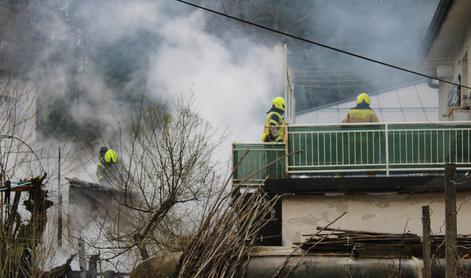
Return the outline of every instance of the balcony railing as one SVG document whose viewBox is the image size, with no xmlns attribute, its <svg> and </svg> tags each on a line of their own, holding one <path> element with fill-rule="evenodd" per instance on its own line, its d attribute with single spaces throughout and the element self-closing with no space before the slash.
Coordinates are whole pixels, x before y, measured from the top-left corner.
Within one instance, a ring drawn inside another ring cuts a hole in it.
<svg viewBox="0 0 471 278">
<path fill-rule="evenodd" d="M 384 123 L 362 124 L 316 125 L 296 125 L 287 127 L 287 137 L 286 144 L 234 144 L 233 153 L 235 170 L 234 175 L 234 182 L 240 182 L 246 180 L 254 183 L 262 181 L 266 178 L 281 178 L 297 175 L 332 175 L 336 173 L 374 173 L 387 175 L 402 173 L 424 174 L 438 171 L 442 171 L 445 163 L 455 163 L 458 170 L 471 170 L 471 122 L 440 122 L 438 123 Z"/>
<path fill-rule="evenodd" d="M 234 183 L 241 183 L 253 185 L 261 184 L 266 178 L 284 178 L 287 176 L 285 164 L 285 144 L 279 143 L 269 143 L 261 144 L 233 144 L 233 163 L 234 167 L 233 180 Z"/>
</svg>

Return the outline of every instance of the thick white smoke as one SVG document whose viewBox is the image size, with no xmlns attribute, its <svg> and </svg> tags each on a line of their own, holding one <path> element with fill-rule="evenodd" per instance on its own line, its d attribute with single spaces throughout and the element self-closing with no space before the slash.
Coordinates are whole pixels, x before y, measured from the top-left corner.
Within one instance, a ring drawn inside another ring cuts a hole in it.
<svg viewBox="0 0 471 278">
<path fill-rule="evenodd" d="M 152 93 L 169 98 L 174 98 L 182 92 L 191 91 L 195 93 L 197 101 L 196 105 L 197 111 L 215 127 L 219 129 L 228 128 L 230 142 L 245 140 L 258 141 L 261 133 L 264 117 L 264 112 L 270 108 L 272 95 L 282 94 L 281 83 L 283 54 L 281 46 L 268 47 L 257 45 L 249 41 L 245 41 L 244 46 L 240 48 L 240 42 L 244 38 L 233 38 L 238 41 L 239 47 L 236 52 L 231 51 L 222 40 L 204 31 L 204 19 L 200 13 L 194 13 L 190 17 L 180 18 L 164 24 L 160 34 L 164 42 L 151 58 L 148 80 L 148 87 Z"/>
<path fill-rule="evenodd" d="M 134 66 L 132 75 L 125 80 L 124 90 L 130 91 L 138 87 L 135 93 L 142 93 L 142 89 L 156 99 L 166 101 L 171 105 L 174 100 L 183 94 L 193 94 L 196 101 L 195 108 L 215 129 L 227 131 L 227 142 L 238 141 L 258 141 L 261 133 L 265 112 L 269 109 L 271 100 L 275 95 L 281 95 L 283 52 L 281 47 L 275 45 L 269 46 L 238 36 L 231 39 L 222 39 L 207 31 L 207 15 L 197 11 L 189 11 L 185 6 L 138 0 L 130 2 L 126 1 L 84 1 L 79 4 L 66 3 L 59 11 L 69 16 L 60 17 L 55 13 L 44 13 L 49 17 L 43 21 L 45 35 L 49 43 L 44 49 L 38 65 L 46 65 L 46 69 L 40 66 L 36 67 L 30 74 L 48 96 L 64 96 L 70 89 L 71 74 L 78 74 L 79 78 L 75 78 L 74 85 L 85 97 L 80 98 L 72 107 L 70 111 L 77 123 L 85 123 L 94 119 L 99 119 L 114 127 L 116 116 L 128 115 L 134 111 L 124 111 L 115 88 L 110 88 L 102 66 L 89 58 L 95 55 L 99 49 L 107 49 L 111 51 L 122 48 L 123 44 L 132 50 L 134 41 L 142 49 L 142 40 L 149 40 L 139 57 L 139 62 Z M 78 59 L 64 59 L 54 64 L 54 55 L 63 50 L 64 45 L 68 45 L 71 50 L 64 55 L 84 55 Z M 125 50 L 116 52 L 118 56 L 112 58 L 118 62 L 112 66 L 127 67 L 119 63 L 126 60 L 128 54 Z M 137 39 L 138 34 L 145 34 Z M 51 1 L 52 5 L 58 1 Z"/>
<path fill-rule="evenodd" d="M 230 161 L 231 143 L 235 141 L 259 141 L 266 110 L 270 109 L 272 97 L 282 94 L 283 50 L 279 45 L 267 45 L 240 36 L 229 39 L 223 39 L 207 30 L 207 17 L 199 11 L 179 10 L 175 7 L 164 6 L 161 2 L 149 1 L 84 1 L 77 3 L 67 1 L 53 0 L 41 7 L 34 8 L 44 12 L 38 28 L 46 41 L 29 74 L 41 93 L 40 99 L 47 113 L 53 109 L 53 99 L 61 98 L 71 106 L 69 111 L 76 123 L 106 136 L 112 134 L 118 122 L 128 119 L 136 111 L 123 100 L 122 93 L 132 92 L 138 97 L 145 92 L 146 96 L 167 103 L 171 107 L 178 98 L 193 95 L 195 109 L 215 130 L 214 139 L 218 140 L 222 135 L 226 134 L 217 154 L 217 160 L 224 163 Z M 71 154 L 78 165 L 62 175 L 93 181 L 96 164 L 93 154 L 79 152 Z M 115 70 L 119 73 L 122 68 L 132 68 L 126 78 L 111 80 L 107 72 Z M 89 125 L 99 121 L 106 122 L 105 130 L 96 130 Z M 99 234 L 99 230 L 90 225 L 80 232 L 87 234 Z M 88 221 L 74 212 L 72 217 L 73 221 L 84 223 Z M 71 89 L 82 95 L 77 98 L 69 98 Z M 59 260 L 63 261 L 66 256 L 66 251 Z M 132 60 L 131 56 L 135 54 L 138 60 Z M 119 86 L 114 86 L 116 82 L 121 82 Z M 192 214 L 196 213 L 197 209 L 192 209 Z"/>
</svg>

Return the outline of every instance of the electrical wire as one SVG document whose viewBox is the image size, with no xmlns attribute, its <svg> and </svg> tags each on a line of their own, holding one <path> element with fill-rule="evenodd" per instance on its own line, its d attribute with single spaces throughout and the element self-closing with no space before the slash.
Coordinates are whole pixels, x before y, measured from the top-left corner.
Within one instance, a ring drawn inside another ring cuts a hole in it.
<svg viewBox="0 0 471 278">
<path fill-rule="evenodd" d="M 459 84 L 429 75 L 398 66 L 351 52 L 322 43 L 318 42 L 312 40 L 288 33 L 272 28 L 246 20 L 233 16 L 211 9 L 192 3 L 182 0 L 174 0 L 174 1 L 214 14 L 218 15 L 246 24 L 263 29 L 267 31 L 275 33 L 298 40 L 324 48 L 347 55 L 371 62 L 377 64 L 412 74 L 428 78 L 434 80 L 464 88 L 471 89 L 471 87 Z"/>
</svg>

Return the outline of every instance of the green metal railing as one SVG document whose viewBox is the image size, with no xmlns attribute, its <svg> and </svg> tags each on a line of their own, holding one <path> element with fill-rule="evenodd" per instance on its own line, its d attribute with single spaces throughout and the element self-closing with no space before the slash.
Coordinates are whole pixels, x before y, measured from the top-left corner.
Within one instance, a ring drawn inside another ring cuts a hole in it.
<svg viewBox="0 0 471 278">
<path fill-rule="evenodd" d="M 288 127 L 288 150 L 293 153 L 288 160 L 288 171 L 293 173 L 322 172 L 331 172 L 341 170 L 346 171 L 350 170 L 355 171 L 359 168 L 377 169 L 383 166 L 385 162 L 385 137 L 384 126 L 380 125 L 375 125 L 361 126 L 343 125 L 341 126 L 300 126 Z"/>
<path fill-rule="evenodd" d="M 233 178 L 233 182 L 248 185 L 257 185 L 263 182 L 267 178 L 286 178 L 285 144 L 279 143 L 261 143 L 259 144 L 233 144 L 233 163 L 234 169 Z"/>
<path fill-rule="evenodd" d="M 388 175 L 392 172 L 407 172 L 420 174 L 435 171 L 442 171 L 445 163 L 455 163 L 458 170 L 471 170 L 471 122 L 441 122 L 437 123 L 389 123 L 355 124 L 321 125 L 296 125 L 287 127 L 287 136 L 286 145 L 278 143 L 270 144 L 233 144 L 234 182 L 241 182 L 253 184 L 260 183 L 266 178 L 284 178 L 290 175 L 331 174 L 342 172 L 362 173 L 377 172 Z"/>
<path fill-rule="evenodd" d="M 293 126 L 288 128 L 288 152 L 293 153 L 288 160 L 288 174 L 301 173 L 360 172 L 384 172 L 388 174 L 392 171 L 425 172 L 429 171 L 442 170 L 445 163 L 455 163 L 459 169 L 471 169 L 470 145 L 471 141 L 471 125 L 460 123 L 446 122 L 448 123 L 405 123 L 391 124 L 385 123 L 358 125 L 351 125 Z"/>
</svg>

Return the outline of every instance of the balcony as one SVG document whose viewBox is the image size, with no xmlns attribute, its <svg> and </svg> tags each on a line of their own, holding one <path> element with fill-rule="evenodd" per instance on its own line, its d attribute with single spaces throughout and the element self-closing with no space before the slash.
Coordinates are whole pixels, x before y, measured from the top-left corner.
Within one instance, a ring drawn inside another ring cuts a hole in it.
<svg viewBox="0 0 471 278">
<path fill-rule="evenodd" d="M 278 180 L 316 178 L 372 177 L 381 178 L 387 177 L 422 176 L 436 176 L 442 173 L 445 163 L 454 163 L 461 172 L 471 170 L 471 122 L 439 122 L 437 123 L 383 123 L 361 124 L 313 125 L 295 125 L 287 127 L 286 143 L 233 144 L 233 164 L 234 168 L 233 181 L 234 185 L 253 186 L 272 179 Z"/>
</svg>

